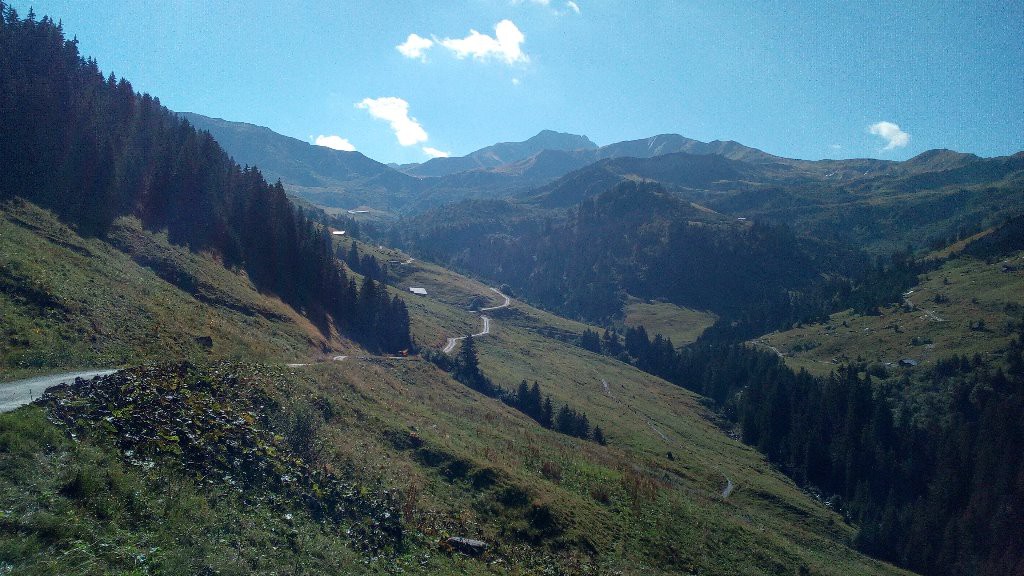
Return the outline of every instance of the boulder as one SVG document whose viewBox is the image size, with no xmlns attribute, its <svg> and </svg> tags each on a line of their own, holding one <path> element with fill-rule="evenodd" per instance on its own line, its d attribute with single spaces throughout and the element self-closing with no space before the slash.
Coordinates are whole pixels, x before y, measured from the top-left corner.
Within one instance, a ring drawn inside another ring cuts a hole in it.
<svg viewBox="0 0 1024 576">
<path fill-rule="evenodd" d="M 446 540 L 446 544 L 455 550 L 464 554 L 472 556 L 478 556 L 484 553 L 489 546 L 483 541 L 462 537 L 450 537 Z"/>
</svg>

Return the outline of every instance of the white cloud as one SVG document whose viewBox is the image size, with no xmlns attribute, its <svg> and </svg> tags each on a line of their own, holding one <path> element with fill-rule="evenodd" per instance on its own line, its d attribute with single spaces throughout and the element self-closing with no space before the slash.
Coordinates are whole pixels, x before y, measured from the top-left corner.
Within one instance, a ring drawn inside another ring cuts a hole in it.
<svg viewBox="0 0 1024 576">
<path fill-rule="evenodd" d="M 516 86 L 518 86 L 520 83 L 521 82 L 519 78 L 512 78 L 511 83 Z"/>
<path fill-rule="evenodd" d="M 471 29 L 469 35 L 464 38 L 458 39 L 447 38 L 440 40 L 440 44 L 454 53 L 457 58 L 463 59 L 469 56 L 477 60 L 487 60 L 491 58 L 497 58 L 503 60 L 508 64 L 529 62 L 528 56 L 520 49 L 525 37 L 512 21 L 505 19 L 496 24 L 494 37 L 482 34 L 475 30 Z"/>
<path fill-rule="evenodd" d="M 570 0 L 565 3 L 567 8 L 577 14 L 581 14 L 581 9 L 577 3 L 571 0 Z"/>
<path fill-rule="evenodd" d="M 871 134 L 879 136 L 886 140 L 887 144 L 883 150 L 889 150 L 901 147 L 905 147 L 909 143 L 910 137 L 909 133 L 903 131 L 897 124 L 886 121 L 881 121 L 869 126 L 868 129 Z"/>
<path fill-rule="evenodd" d="M 403 55 L 408 58 L 426 61 L 426 56 L 425 52 L 433 46 L 434 42 L 430 39 L 422 37 L 412 32 L 407 38 L 405 42 L 396 46 L 396 49 Z"/>
<path fill-rule="evenodd" d="M 830 143 L 829 148 L 834 150 L 838 150 L 842 148 L 842 146 L 838 144 L 831 144 Z"/>
<path fill-rule="evenodd" d="M 348 140 L 337 135 L 320 135 L 315 138 L 314 144 L 318 146 L 322 146 L 343 151 L 356 151 L 355 146 Z"/>
<path fill-rule="evenodd" d="M 410 146 L 427 141 L 428 137 L 427 133 L 415 118 L 409 116 L 409 105 L 407 101 L 396 97 L 383 97 L 374 99 L 367 98 L 354 105 L 358 108 L 367 110 L 373 118 L 388 121 L 400 145 L 405 146 Z"/>
<path fill-rule="evenodd" d="M 450 152 L 443 151 L 429 146 L 425 146 L 421 149 L 424 153 L 433 158 L 445 157 L 443 158 L 450 157 Z"/>
</svg>

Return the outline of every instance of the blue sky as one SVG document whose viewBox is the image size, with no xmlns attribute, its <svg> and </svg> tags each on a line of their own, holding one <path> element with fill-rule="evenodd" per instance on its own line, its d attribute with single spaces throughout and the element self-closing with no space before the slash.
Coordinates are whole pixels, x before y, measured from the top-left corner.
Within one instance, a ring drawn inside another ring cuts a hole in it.
<svg viewBox="0 0 1024 576">
<path fill-rule="evenodd" d="M 82 52 L 171 108 L 257 124 L 311 142 L 319 136 L 335 146 L 352 147 L 381 162 L 420 162 L 442 152 L 461 155 L 495 142 L 524 140 L 543 129 L 585 134 L 600 145 L 670 132 L 701 140 L 730 139 L 779 155 L 809 159 L 861 157 L 904 159 L 931 148 L 951 148 L 987 156 L 1011 154 L 1024 147 L 1024 2 L 823 2 L 540 0 L 395 1 L 162 1 L 18 0 L 11 2 L 24 16 L 29 8 L 63 21 L 66 33 L 77 36 Z"/>
</svg>

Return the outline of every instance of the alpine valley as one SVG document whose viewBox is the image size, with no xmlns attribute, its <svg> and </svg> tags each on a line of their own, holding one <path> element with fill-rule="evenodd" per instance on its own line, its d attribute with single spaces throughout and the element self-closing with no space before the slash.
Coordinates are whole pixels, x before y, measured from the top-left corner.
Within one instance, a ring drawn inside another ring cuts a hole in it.
<svg viewBox="0 0 1024 576">
<path fill-rule="evenodd" d="M 599 146 L 585 136 L 545 130 L 522 142 L 500 142 L 460 157 L 438 157 L 419 164 L 382 164 L 362 154 L 313 145 L 255 125 L 169 109 L 87 56 L 60 23 L 0 5 L 0 381 L 0 574 L 928 574 L 1024 574 L 1024 152 L 994 158 L 934 149 L 905 160 L 791 160 L 731 141 L 702 142 L 671 133 Z"/>
</svg>

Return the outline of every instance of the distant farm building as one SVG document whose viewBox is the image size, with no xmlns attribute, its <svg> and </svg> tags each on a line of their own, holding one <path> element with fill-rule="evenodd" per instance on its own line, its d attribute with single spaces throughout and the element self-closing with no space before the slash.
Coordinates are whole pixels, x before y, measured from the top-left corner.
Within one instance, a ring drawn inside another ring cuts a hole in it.
<svg viewBox="0 0 1024 576">
<path fill-rule="evenodd" d="M 419 287 L 410 287 L 408 290 L 414 294 L 425 296 L 427 295 L 427 291 L 425 288 Z"/>
<path fill-rule="evenodd" d="M 333 232 L 332 230 L 332 235 L 337 236 L 344 236 L 346 233 L 346 231 L 342 230 L 334 230 Z"/>
<path fill-rule="evenodd" d="M 350 214 L 364 214 L 369 213 L 369 210 L 364 209 L 361 209 L 357 210 L 348 210 L 347 212 Z"/>
</svg>

